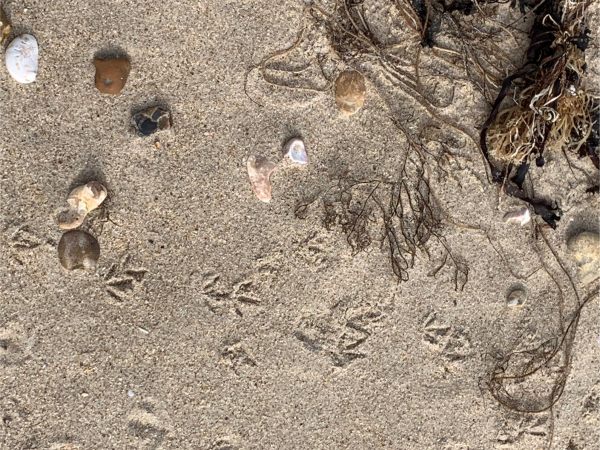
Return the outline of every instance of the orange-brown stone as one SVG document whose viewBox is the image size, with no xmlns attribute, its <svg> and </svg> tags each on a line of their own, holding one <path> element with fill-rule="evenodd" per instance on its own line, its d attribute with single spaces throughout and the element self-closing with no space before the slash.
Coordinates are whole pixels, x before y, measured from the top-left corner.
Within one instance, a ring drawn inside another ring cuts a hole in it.
<svg viewBox="0 0 600 450">
<path fill-rule="evenodd" d="M 127 80 L 130 70 L 130 63 L 127 58 L 119 57 L 121 58 L 104 59 L 94 58 L 94 64 L 96 69 L 95 84 L 98 90 L 103 93 L 114 95 L 119 94 L 123 88 Z"/>
</svg>

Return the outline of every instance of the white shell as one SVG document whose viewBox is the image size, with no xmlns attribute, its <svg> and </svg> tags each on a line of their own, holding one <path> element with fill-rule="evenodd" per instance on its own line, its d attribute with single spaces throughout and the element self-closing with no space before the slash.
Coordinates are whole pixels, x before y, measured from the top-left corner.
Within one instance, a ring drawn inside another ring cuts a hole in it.
<svg viewBox="0 0 600 450">
<path fill-rule="evenodd" d="M 308 156 L 305 147 L 304 143 L 301 139 L 297 138 L 293 138 L 288 141 L 284 147 L 284 155 L 288 157 L 294 164 L 304 165 L 308 164 Z"/>
<path fill-rule="evenodd" d="M 513 307 L 518 307 L 523 306 L 527 298 L 527 294 L 524 288 L 520 287 L 515 287 L 511 289 L 506 298 L 506 302 L 508 306 Z"/>
<path fill-rule="evenodd" d="M 67 230 L 74 229 L 80 226 L 83 222 L 88 213 L 99 207 L 106 198 L 108 193 L 106 188 L 100 183 L 96 181 L 91 181 L 86 184 L 77 187 L 71 191 L 67 200 L 69 208 L 61 211 L 57 218 L 57 222 L 60 228 Z"/>
<path fill-rule="evenodd" d="M 504 218 L 505 223 L 518 224 L 522 226 L 528 224 L 531 218 L 530 212 L 528 207 L 523 207 L 515 211 L 512 211 L 505 214 L 503 220 Z"/>
<path fill-rule="evenodd" d="M 6 50 L 5 61 L 7 69 L 12 78 L 19 83 L 24 84 L 33 83 L 36 79 L 38 68 L 38 45 L 35 37 L 29 34 L 24 34 L 15 38 L 10 44 Z"/>
</svg>

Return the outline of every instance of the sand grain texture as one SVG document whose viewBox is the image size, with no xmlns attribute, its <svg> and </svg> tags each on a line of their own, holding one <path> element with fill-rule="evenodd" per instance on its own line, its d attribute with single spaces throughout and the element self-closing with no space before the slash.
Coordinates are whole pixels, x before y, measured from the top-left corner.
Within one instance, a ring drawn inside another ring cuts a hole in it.
<svg viewBox="0 0 600 450">
<path fill-rule="evenodd" d="M 577 278 L 577 267 L 567 256 L 566 240 L 579 229 L 597 229 L 598 197 L 583 193 L 594 173 L 584 161 L 571 161 L 582 170 L 571 171 L 560 154 L 534 175 L 540 194 L 555 193 L 565 212 L 558 230 L 544 233 L 567 273 L 532 226 L 507 226 L 503 214 L 522 205 L 498 198 L 497 187 L 488 184 L 478 148 L 457 130 L 427 127 L 426 114 L 368 62 L 358 68 L 366 72 L 368 95 L 364 106 L 350 118 L 341 117 L 332 91 L 315 62 L 328 53 L 326 31 L 306 20 L 303 1 L 224 0 L 157 2 L 133 0 L 120 2 L 10 1 L 5 7 L 16 30 L 25 29 L 35 34 L 41 50 L 37 82 L 18 86 L 3 69 L 0 76 L 0 448 L 157 449 L 540 449 L 594 449 L 600 440 L 600 301 L 593 301 L 583 310 L 572 348 L 572 363 L 564 395 L 550 412 L 522 415 L 501 408 L 484 386 L 499 354 L 532 346 L 556 336 L 577 306 L 570 275 L 582 299 L 587 291 Z M 459 226 L 444 226 L 443 237 L 470 270 L 463 291 L 455 290 L 453 265 L 436 270 L 444 254 L 440 245 L 432 247 L 431 259 L 420 253 L 408 281 L 399 284 L 391 272 L 387 251 L 376 234 L 366 251 L 353 255 L 340 228 L 326 229 L 317 203 L 300 220 L 293 210 L 345 172 L 363 180 L 397 175 L 408 144 L 389 116 L 423 133 L 433 154 L 441 142 L 457 153 L 456 161 L 438 161 L 449 175 L 431 169 L 430 185 L 437 201 Z M 73 187 L 94 179 L 108 187 L 109 198 L 85 220 L 102 248 L 96 274 L 62 270 L 55 252 L 61 235 L 52 216 Z M 455 96 L 424 49 L 423 83 L 435 92 L 442 110 L 475 134 L 489 107 L 466 80 L 457 78 Z M 301 135 L 311 152 L 306 170 L 281 170 L 274 178 L 272 203 L 258 202 L 250 188 L 244 160 L 255 153 L 279 161 L 283 142 Z M 104 96 L 95 89 L 93 58 L 98 50 L 115 45 L 127 51 L 132 71 L 120 96 Z M 157 104 L 169 106 L 174 127 L 148 138 L 137 136 L 129 125 L 132 112 Z M 261 107 L 244 95 L 245 73 L 267 55 L 294 44 L 301 25 L 307 24 L 306 40 L 265 68 L 268 84 L 256 69 L 248 75 L 247 92 Z M 528 299 L 520 309 L 506 306 L 506 294 L 516 285 L 525 285 Z M 339 61 L 324 68 L 331 76 L 346 68 Z M 383 11 L 376 2 L 366 2 L 373 18 Z M 291 89 L 280 86 L 289 81 L 311 89 Z M 373 30 L 385 32 L 387 20 L 379 20 Z M 590 74 L 597 78 L 600 65 L 591 61 Z M 286 72 L 305 67 L 299 75 L 287 78 Z"/>
</svg>

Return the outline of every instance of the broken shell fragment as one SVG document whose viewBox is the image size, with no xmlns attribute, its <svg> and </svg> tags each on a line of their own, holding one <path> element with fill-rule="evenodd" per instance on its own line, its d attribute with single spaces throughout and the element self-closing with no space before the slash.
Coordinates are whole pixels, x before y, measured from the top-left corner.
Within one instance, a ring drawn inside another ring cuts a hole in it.
<svg viewBox="0 0 600 450">
<path fill-rule="evenodd" d="M 523 306 L 526 300 L 526 290 L 521 287 L 513 287 L 507 295 L 506 300 L 507 305 L 513 307 Z"/>
<path fill-rule="evenodd" d="M 336 103 L 341 112 L 346 115 L 350 115 L 354 114 L 364 105 L 366 89 L 364 76 L 360 72 L 353 70 L 346 70 L 339 75 L 335 82 L 335 95 Z"/>
<path fill-rule="evenodd" d="M 600 276 L 600 236 L 597 232 L 583 231 L 570 238 L 567 245 L 570 255 L 577 265 L 580 280 L 585 284 L 590 284 Z"/>
<path fill-rule="evenodd" d="M 247 169 L 252 188 L 257 198 L 262 201 L 268 203 L 272 197 L 272 188 L 270 180 L 270 177 L 276 167 L 275 163 L 262 156 L 252 156 L 248 158 L 247 165 Z"/>
<path fill-rule="evenodd" d="M 95 80 L 96 87 L 100 92 L 113 95 L 119 94 L 125 85 L 130 71 L 131 66 L 128 58 L 122 57 L 107 59 L 94 58 L 94 64 L 96 69 Z"/>
<path fill-rule="evenodd" d="M 531 218 L 530 212 L 528 207 L 523 207 L 517 210 L 509 212 L 504 215 L 503 219 L 505 223 L 514 224 L 518 224 L 522 226 L 528 224 Z"/>
<path fill-rule="evenodd" d="M 19 83 L 24 84 L 32 83 L 36 80 L 38 69 L 38 45 L 35 37 L 29 34 L 24 34 L 17 37 L 11 42 L 6 50 L 5 61 L 7 69 L 12 78 Z"/>
<path fill-rule="evenodd" d="M 98 242 L 95 237 L 86 232 L 79 230 L 71 230 L 63 234 L 58 245 L 58 254 L 61 265 L 68 270 L 81 269 L 90 270 L 94 270 L 100 255 L 100 247 Z"/>
<path fill-rule="evenodd" d="M 294 164 L 303 165 L 308 164 L 308 156 L 305 147 L 304 143 L 301 139 L 297 138 L 292 138 L 285 144 L 284 149 L 284 155 L 288 157 Z"/>
<path fill-rule="evenodd" d="M 160 130 L 165 130 L 171 128 L 172 124 L 171 113 L 167 110 L 159 106 L 154 106 L 135 113 L 132 117 L 132 122 L 139 135 L 144 136 L 148 136 Z"/>
<path fill-rule="evenodd" d="M 0 45 L 2 45 L 6 39 L 7 39 L 11 32 L 12 28 L 11 24 L 8 19 L 1 5 L 0 6 Z"/>
<path fill-rule="evenodd" d="M 71 229 L 76 228 L 82 224 L 87 214 L 100 206 L 107 196 L 107 189 L 100 183 L 96 181 L 91 181 L 83 185 L 77 187 L 71 191 L 67 199 L 69 205 L 69 209 L 62 211 L 59 215 L 57 220 L 58 224 L 61 229 Z"/>
</svg>

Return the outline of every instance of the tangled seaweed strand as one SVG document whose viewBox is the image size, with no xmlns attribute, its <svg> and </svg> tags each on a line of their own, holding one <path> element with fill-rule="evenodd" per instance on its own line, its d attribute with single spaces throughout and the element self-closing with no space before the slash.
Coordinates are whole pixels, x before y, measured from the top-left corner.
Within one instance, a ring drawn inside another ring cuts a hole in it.
<svg viewBox="0 0 600 450">
<path fill-rule="evenodd" d="M 499 357 L 497 363 L 489 376 L 487 385 L 492 396 L 503 406 L 514 411 L 522 413 L 538 413 L 550 410 L 559 400 L 563 393 L 569 373 L 572 357 L 572 350 L 582 309 L 598 296 L 598 289 L 594 289 L 581 303 L 573 315 L 564 332 L 559 336 L 545 341 L 535 348 L 517 352 L 512 352 Z M 527 393 L 523 392 L 523 388 L 532 386 L 526 383 L 535 377 L 553 378 L 551 389 L 544 396 L 534 392 Z"/>
<path fill-rule="evenodd" d="M 556 286 L 560 309 L 559 324 L 560 334 L 543 342 L 534 348 L 511 352 L 497 356 L 496 364 L 487 377 L 486 383 L 490 393 L 500 404 L 509 409 L 521 413 L 539 413 L 552 410 L 553 406 L 559 401 L 564 391 L 572 364 L 574 344 L 581 315 L 585 307 L 598 298 L 600 287 L 597 285 L 589 291 L 587 296 L 581 299 L 573 280 L 549 242 L 542 228 L 538 226 L 536 228 L 544 243 L 567 280 L 577 305 L 567 321 L 563 313 L 565 296 L 558 280 L 549 270 L 538 251 L 542 267 Z"/>
<path fill-rule="evenodd" d="M 429 243 L 432 238 L 443 247 L 442 262 L 428 274 L 434 277 L 445 265 L 453 268 L 453 279 L 456 290 L 462 290 L 468 280 L 469 268 L 461 259 L 453 254 L 442 234 L 442 221 L 434 200 L 425 171 L 424 161 L 413 153 L 408 152 L 404 161 L 398 181 L 374 180 L 358 180 L 347 177 L 340 178 L 328 189 L 311 200 L 298 206 L 295 211 L 296 218 L 305 218 L 311 205 L 320 203 L 322 210 L 322 223 L 326 229 L 331 230 L 338 226 L 345 235 L 347 243 L 354 254 L 364 251 L 377 239 L 380 243 L 380 248 L 387 250 L 391 268 L 399 283 L 409 280 L 409 271 L 414 265 L 417 256 L 420 251 L 430 257 Z"/>
<path fill-rule="evenodd" d="M 553 203 L 538 199 L 531 199 L 522 189 L 522 181 L 532 159 L 536 159 L 543 164 L 543 152 L 548 151 L 567 151 L 588 154 L 596 166 L 598 159 L 597 143 L 593 144 L 594 132 L 598 115 L 598 100 L 586 90 L 584 83 L 585 67 L 584 52 L 587 46 L 589 32 L 585 19 L 585 12 L 590 3 L 588 0 L 564 1 L 566 2 L 542 0 L 536 7 L 536 16 L 531 31 L 531 42 L 527 52 L 527 63 L 517 72 L 506 78 L 480 134 L 480 146 L 490 168 L 493 181 L 503 184 L 505 192 L 532 205 L 535 211 L 554 229 L 561 212 Z M 516 178 L 508 179 L 515 166 L 517 171 Z M 504 107 L 505 99 L 510 99 L 508 106 Z M 495 160 L 502 165 L 497 166 Z"/>
</svg>

